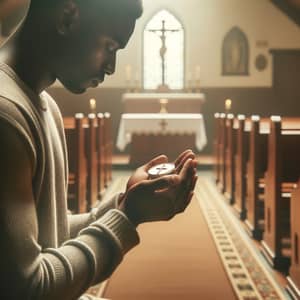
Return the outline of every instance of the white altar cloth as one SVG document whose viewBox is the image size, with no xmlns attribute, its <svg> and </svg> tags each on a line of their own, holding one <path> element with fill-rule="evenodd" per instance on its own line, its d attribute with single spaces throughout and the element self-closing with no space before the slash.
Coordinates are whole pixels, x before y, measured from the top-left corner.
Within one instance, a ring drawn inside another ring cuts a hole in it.
<svg viewBox="0 0 300 300">
<path fill-rule="evenodd" d="M 195 144 L 197 149 L 201 151 L 207 143 L 207 140 L 204 122 L 202 114 L 175 114 L 171 113 L 161 114 L 140 114 L 136 113 L 134 114 L 122 114 L 117 139 L 117 148 L 122 151 L 124 151 L 126 145 L 130 143 L 132 134 L 135 133 L 151 134 L 155 133 L 160 134 L 195 134 Z M 162 122 L 166 123 L 164 131 L 162 128 Z"/>
</svg>

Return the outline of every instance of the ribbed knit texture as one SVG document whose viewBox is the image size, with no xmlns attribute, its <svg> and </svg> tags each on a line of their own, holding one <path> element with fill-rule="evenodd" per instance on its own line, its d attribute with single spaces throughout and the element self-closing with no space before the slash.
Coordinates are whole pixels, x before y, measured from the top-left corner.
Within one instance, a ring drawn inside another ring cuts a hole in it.
<svg viewBox="0 0 300 300">
<path fill-rule="evenodd" d="M 33 199 L 28 200 L 20 206 L 12 203 L 10 199 L 0 199 L 2 207 L 5 206 L 5 218 L 1 219 L 0 235 L 5 242 L 1 247 L 0 264 L 0 294 L 3 299 L 26 299 L 61 300 L 78 299 L 83 292 L 92 285 L 108 277 L 119 263 L 126 252 L 138 243 L 139 239 L 135 228 L 122 213 L 114 208 L 117 197 L 99 206 L 98 210 L 82 215 L 68 216 L 66 203 L 68 170 L 66 145 L 62 120 L 58 107 L 52 98 L 44 92 L 39 96 L 34 94 L 7 65 L 0 63 L 0 120 L 1 128 L 7 128 L 7 132 L 16 136 L 22 142 L 24 149 L 23 154 L 28 156 L 34 171 L 32 181 Z M 97 217 L 101 218 L 95 221 Z"/>
</svg>

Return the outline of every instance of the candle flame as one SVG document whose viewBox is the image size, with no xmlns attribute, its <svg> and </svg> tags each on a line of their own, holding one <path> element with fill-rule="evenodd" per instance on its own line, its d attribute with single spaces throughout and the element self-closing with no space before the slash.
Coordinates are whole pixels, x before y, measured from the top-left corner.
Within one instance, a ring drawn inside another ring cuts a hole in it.
<svg viewBox="0 0 300 300">
<path fill-rule="evenodd" d="M 96 109 L 96 101 L 93 97 L 91 100 L 90 98 L 90 109 L 91 111 L 95 111 Z"/>
<path fill-rule="evenodd" d="M 230 111 L 232 106 L 232 100 L 230 99 L 226 99 L 225 102 L 225 107 L 226 111 Z"/>
</svg>

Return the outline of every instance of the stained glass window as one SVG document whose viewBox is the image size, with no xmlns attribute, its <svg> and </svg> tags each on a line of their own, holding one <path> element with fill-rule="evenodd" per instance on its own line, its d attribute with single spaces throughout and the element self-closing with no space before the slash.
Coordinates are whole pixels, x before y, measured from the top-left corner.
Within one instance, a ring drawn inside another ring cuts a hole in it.
<svg viewBox="0 0 300 300">
<path fill-rule="evenodd" d="M 166 10 L 161 10 L 147 24 L 144 31 L 144 68 L 143 72 L 144 86 L 145 89 L 155 89 L 162 84 L 163 73 L 161 53 L 162 52 L 163 38 L 162 28 L 165 27 L 165 42 L 166 50 L 165 55 L 164 72 L 165 84 L 169 86 L 172 89 L 182 89 L 184 86 L 184 31 L 180 22 L 171 13 Z"/>
</svg>

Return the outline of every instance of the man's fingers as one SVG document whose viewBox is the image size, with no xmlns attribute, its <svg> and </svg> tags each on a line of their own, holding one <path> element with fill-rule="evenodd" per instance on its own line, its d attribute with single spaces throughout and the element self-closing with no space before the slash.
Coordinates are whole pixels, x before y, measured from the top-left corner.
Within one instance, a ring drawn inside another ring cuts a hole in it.
<svg viewBox="0 0 300 300">
<path fill-rule="evenodd" d="M 160 155 L 156 157 L 146 164 L 144 165 L 144 169 L 147 171 L 152 167 L 159 164 L 166 163 L 168 162 L 168 157 L 165 155 Z"/>
<path fill-rule="evenodd" d="M 190 155 L 194 153 L 193 152 L 191 149 L 187 149 L 189 150 L 186 150 L 180 154 L 177 158 L 174 163 L 175 165 L 176 166 L 180 164 L 183 159 L 186 160 L 186 158 L 185 157 Z"/>
<path fill-rule="evenodd" d="M 191 186 L 191 190 L 194 190 L 196 183 L 198 179 L 198 178 L 197 174 L 193 179 L 192 185 Z"/>
<path fill-rule="evenodd" d="M 188 173 L 192 165 L 192 159 L 190 158 L 188 158 L 185 162 L 181 169 L 179 174 L 180 176 L 183 180 L 186 179 L 187 179 L 188 175 Z"/>
<path fill-rule="evenodd" d="M 183 166 L 186 161 L 186 160 L 191 159 L 195 159 L 195 154 L 193 152 L 190 152 L 186 153 L 186 154 L 177 165 L 176 168 L 176 173 L 179 174 Z"/>
</svg>

